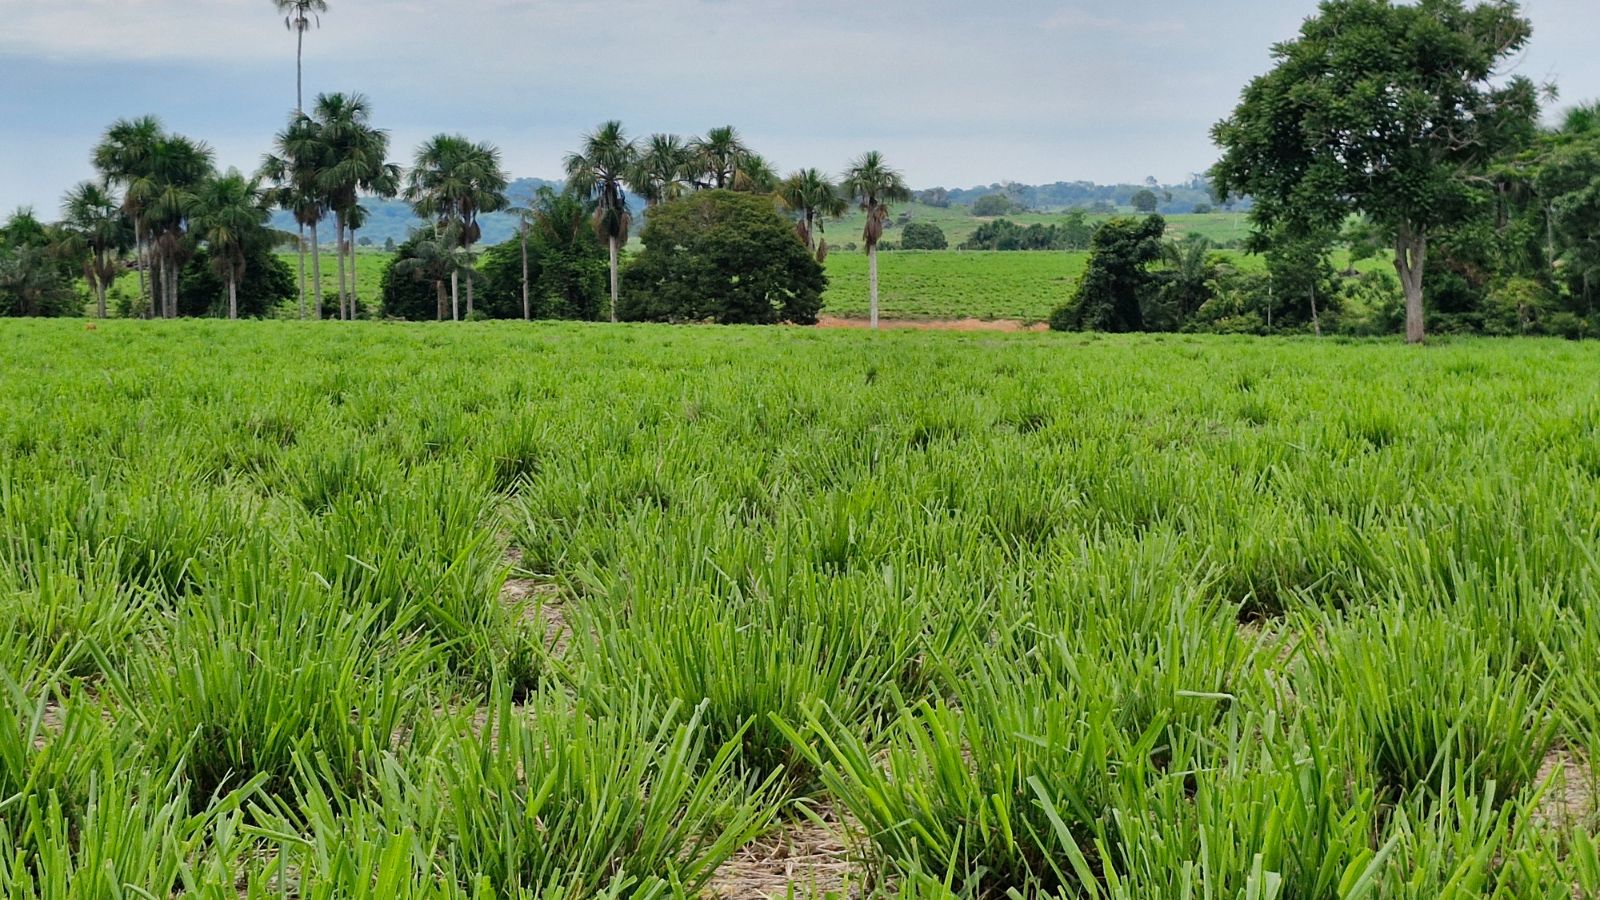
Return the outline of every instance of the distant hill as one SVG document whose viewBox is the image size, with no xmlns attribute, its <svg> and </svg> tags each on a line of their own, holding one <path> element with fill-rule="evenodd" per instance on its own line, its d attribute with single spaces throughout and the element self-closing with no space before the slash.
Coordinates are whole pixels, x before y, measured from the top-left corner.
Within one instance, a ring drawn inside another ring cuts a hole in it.
<svg viewBox="0 0 1600 900">
<path fill-rule="evenodd" d="M 376 200 L 368 197 L 361 202 L 369 214 L 366 226 L 357 233 L 358 238 L 368 238 L 380 245 L 391 238 L 397 243 L 404 241 L 415 230 L 426 224 L 415 216 L 409 204 L 401 200 Z M 484 245 L 491 245 L 511 239 L 516 235 L 517 217 L 506 213 L 493 213 L 480 217 Z M 534 178 L 523 178 L 513 181 L 507 193 L 513 205 L 526 205 L 540 187 L 548 186 L 557 191 L 562 190 L 563 182 Z M 272 225 L 278 229 L 291 232 L 297 230 L 293 218 L 286 212 L 278 211 L 273 214 Z"/>
<path fill-rule="evenodd" d="M 997 183 L 986 186 L 948 189 L 948 200 L 953 205 L 971 205 L 983 196 L 998 194 L 1009 196 L 1028 210 L 1050 211 L 1078 208 L 1088 209 L 1100 203 L 1123 208 L 1130 205 L 1132 197 L 1141 190 L 1152 190 L 1160 200 L 1160 210 L 1165 213 L 1187 213 L 1195 211 L 1196 207 L 1208 207 L 1214 204 L 1209 184 L 1202 178 L 1196 178 L 1184 184 L 1168 185 L 1153 183 L 1103 185 L 1086 181 L 1060 182 L 1044 185 L 1027 185 L 1015 183 Z"/>
<path fill-rule="evenodd" d="M 1080 208 L 1087 209 L 1099 204 L 1126 208 L 1136 192 L 1150 188 L 1160 199 L 1160 210 L 1165 213 L 1189 213 L 1199 206 L 1212 204 L 1209 185 L 1198 178 L 1183 185 L 1122 184 L 1106 185 L 1082 181 L 1035 185 L 1004 183 L 947 190 L 946 197 L 949 206 L 970 206 L 983 196 L 998 194 L 1010 196 L 1023 208 L 1046 212 Z M 399 243 L 425 224 L 414 215 L 409 204 L 399 200 L 369 200 L 362 201 L 369 213 L 367 225 L 357 235 L 381 245 L 390 238 Z M 480 217 L 484 246 L 512 239 L 516 235 L 517 217 L 504 213 L 495 213 Z M 519 178 L 512 183 L 508 193 L 514 205 L 526 205 L 541 186 L 560 191 L 564 182 L 535 178 Z M 276 229 L 295 231 L 294 219 L 280 210 L 274 214 L 272 224 Z M 638 222 L 635 231 L 642 226 L 643 202 L 630 195 L 629 204 Z"/>
</svg>

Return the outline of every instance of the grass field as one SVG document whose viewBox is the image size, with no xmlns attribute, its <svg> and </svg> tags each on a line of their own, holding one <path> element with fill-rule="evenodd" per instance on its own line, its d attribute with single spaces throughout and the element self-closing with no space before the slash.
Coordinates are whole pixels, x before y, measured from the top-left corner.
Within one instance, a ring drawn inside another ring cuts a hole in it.
<svg viewBox="0 0 1600 900">
<path fill-rule="evenodd" d="M 402 898 L 756 896 L 817 889 L 887 896 L 1170 898 L 1563 898 L 1600 892 L 1592 756 L 1600 746 L 1600 401 L 1589 391 L 1600 365 L 1581 345 L 1552 341 L 1460 341 L 1413 350 L 1397 343 L 566 325 L 15 321 L 0 336 L 0 655 L 0 881 L 9 897 Z"/>
</svg>

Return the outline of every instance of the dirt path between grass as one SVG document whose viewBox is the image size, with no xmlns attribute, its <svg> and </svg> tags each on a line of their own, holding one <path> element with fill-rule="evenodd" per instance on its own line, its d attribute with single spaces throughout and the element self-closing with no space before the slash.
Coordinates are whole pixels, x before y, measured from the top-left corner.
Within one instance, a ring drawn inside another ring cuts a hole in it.
<svg viewBox="0 0 1600 900">
<path fill-rule="evenodd" d="M 936 331 L 950 331 L 1039 332 L 1048 330 L 1047 324 L 1042 322 L 1027 322 L 1011 319 L 986 320 L 968 317 L 959 319 L 896 319 L 880 318 L 880 327 L 886 329 Z M 816 327 L 827 329 L 852 328 L 870 328 L 870 321 L 864 318 L 823 316 L 818 319 Z"/>
</svg>

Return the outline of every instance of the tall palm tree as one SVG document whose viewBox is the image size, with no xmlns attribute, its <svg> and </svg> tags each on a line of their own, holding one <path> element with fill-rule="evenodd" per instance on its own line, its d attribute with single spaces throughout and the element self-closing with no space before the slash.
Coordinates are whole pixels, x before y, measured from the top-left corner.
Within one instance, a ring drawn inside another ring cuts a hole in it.
<svg viewBox="0 0 1600 900">
<path fill-rule="evenodd" d="M 303 52 L 304 34 L 314 26 L 320 27 L 320 14 L 328 11 L 328 3 L 324 0 L 273 0 L 275 6 L 278 11 L 285 14 L 284 22 L 287 29 L 295 33 L 297 42 L 296 66 L 297 98 L 295 110 L 298 114 L 303 111 Z"/>
<path fill-rule="evenodd" d="M 648 207 L 680 197 L 693 175 L 694 155 L 692 148 L 675 134 L 652 134 L 640 149 L 636 168 L 627 181 L 645 200 Z"/>
<path fill-rule="evenodd" d="M 327 148 L 322 142 L 320 129 L 316 122 L 301 114 L 294 114 L 285 129 L 275 136 L 275 152 L 264 157 L 259 175 L 274 185 L 269 195 L 273 203 L 293 215 L 299 229 L 298 251 L 300 296 L 299 316 L 305 320 L 307 313 L 306 248 L 305 233 L 310 230 L 314 290 L 313 317 L 321 318 L 322 290 L 318 226 L 326 213 L 325 197 L 319 186 Z"/>
<path fill-rule="evenodd" d="M 133 244 L 132 224 L 121 210 L 118 198 L 104 186 L 93 182 L 83 182 L 66 193 L 63 204 L 64 227 L 71 237 L 86 282 L 96 294 L 97 317 L 104 319 L 107 315 L 107 293 L 119 270 L 121 257 Z"/>
<path fill-rule="evenodd" d="M 502 210 L 507 204 L 508 177 L 501 165 L 500 151 L 490 143 L 475 143 L 461 135 L 438 134 L 419 147 L 404 193 L 419 217 L 434 222 L 436 233 L 451 236 L 467 256 L 469 264 L 465 269 L 467 288 L 467 314 L 473 313 L 473 270 L 470 266 L 471 249 L 482 237 L 479 215 Z M 452 305 L 458 305 L 456 279 L 452 278 Z"/>
<path fill-rule="evenodd" d="M 878 282 L 877 245 L 882 236 L 889 213 L 889 202 L 909 202 L 912 194 L 900 173 L 888 166 L 879 151 L 869 151 L 855 160 L 844 173 L 841 187 L 845 195 L 856 201 L 867 216 L 863 237 L 869 261 L 870 318 L 872 328 L 878 328 Z"/>
<path fill-rule="evenodd" d="M 829 249 L 823 236 L 825 219 L 842 217 L 848 209 L 848 202 L 835 185 L 818 169 L 810 168 L 792 173 L 778 188 L 779 197 L 788 209 L 797 215 L 796 228 L 797 237 L 816 257 L 819 262 L 825 261 Z"/>
<path fill-rule="evenodd" d="M 370 125 L 371 105 L 364 95 L 335 93 L 318 95 L 312 117 L 318 128 L 319 139 L 324 149 L 324 165 L 318 176 L 318 185 L 335 217 L 340 318 L 353 319 L 355 314 L 355 298 L 346 278 L 346 255 L 350 255 L 353 269 L 354 240 L 350 229 L 362 192 L 392 196 L 398 191 L 400 176 L 398 167 L 386 161 L 389 145 L 388 132 Z"/>
<path fill-rule="evenodd" d="M 150 156 L 152 189 L 143 216 L 153 240 L 163 297 L 162 314 L 169 319 L 178 316 L 178 278 L 182 265 L 192 250 L 188 226 L 197 205 L 199 188 L 212 173 L 213 150 L 207 145 L 180 135 L 167 135 L 155 145 Z"/>
<path fill-rule="evenodd" d="M 120 187 L 122 191 L 122 212 L 132 222 L 134 230 L 134 245 L 141 300 L 153 316 L 157 313 L 153 288 L 147 282 L 147 270 L 151 264 L 149 249 L 144 224 L 145 209 L 154 190 L 151 167 L 154 148 L 165 137 L 162 125 L 156 117 L 146 116 L 134 119 L 120 119 L 113 123 L 93 152 L 93 163 L 107 187 Z"/>
<path fill-rule="evenodd" d="M 565 167 L 571 187 L 596 201 L 593 222 L 597 235 L 608 242 L 610 281 L 610 321 L 616 323 L 619 287 L 619 248 L 627 242 L 631 219 L 624 191 L 624 180 L 636 172 L 639 152 L 636 144 L 628 139 L 620 122 L 612 119 L 584 137 L 582 150 L 566 156 Z"/>
<path fill-rule="evenodd" d="M 208 179 L 198 190 L 193 220 L 194 229 L 209 248 L 211 267 L 226 282 L 228 291 L 228 319 L 238 319 L 238 284 L 246 269 L 246 251 L 250 246 L 267 238 L 268 200 L 263 194 L 258 179 L 248 178 L 235 169 L 229 169 L 225 174 Z"/>
<path fill-rule="evenodd" d="M 730 125 L 710 129 L 703 138 L 697 138 L 690 143 L 695 157 L 695 166 L 703 181 L 697 182 L 703 186 L 724 189 L 732 187 L 742 159 L 749 151 L 735 128 Z"/>
</svg>

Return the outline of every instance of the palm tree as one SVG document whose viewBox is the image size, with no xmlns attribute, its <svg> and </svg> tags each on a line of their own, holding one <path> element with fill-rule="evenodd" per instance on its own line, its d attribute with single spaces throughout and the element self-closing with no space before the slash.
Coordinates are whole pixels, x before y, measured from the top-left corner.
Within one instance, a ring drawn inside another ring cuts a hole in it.
<svg viewBox="0 0 1600 900">
<path fill-rule="evenodd" d="M 693 149 L 674 134 L 653 134 L 640 150 L 636 171 L 630 175 L 628 182 L 645 199 L 647 206 L 653 207 L 659 203 L 680 197 L 692 175 L 694 156 Z"/>
<path fill-rule="evenodd" d="M 328 3 L 324 0 L 272 0 L 278 11 L 285 14 L 285 27 L 296 34 L 297 42 L 296 67 L 297 77 L 297 100 L 295 110 L 297 114 L 303 111 L 303 49 L 304 33 L 314 26 L 320 27 L 320 14 L 328 11 Z"/>
<path fill-rule="evenodd" d="M 315 289 L 313 317 L 321 318 L 322 290 L 318 226 L 325 213 L 325 198 L 319 187 L 326 148 L 321 139 L 320 128 L 312 119 L 295 113 L 286 128 L 275 137 L 275 153 L 265 156 L 260 172 L 262 178 L 273 183 L 274 187 L 269 196 L 273 203 L 294 215 L 299 231 L 297 246 L 299 261 L 300 319 L 306 318 L 307 297 L 305 232 L 309 228 L 311 239 L 313 282 Z"/>
<path fill-rule="evenodd" d="M 408 276 L 416 280 L 433 282 L 436 292 L 436 319 L 443 322 L 447 311 L 446 281 L 454 282 L 466 260 L 454 224 L 435 229 L 430 239 L 418 241 L 413 247 L 411 256 L 396 260 L 394 270 L 397 275 Z M 451 319 L 459 319 L 459 308 L 451 306 Z"/>
<path fill-rule="evenodd" d="M 1201 235 L 1192 235 L 1181 241 L 1169 240 L 1162 244 L 1162 258 L 1167 266 L 1167 293 L 1175 309 L 1177 322 L 1184 322 L 1208 299 L 1211 291 L 1210 284 L 1218 274 L 1217 267 L 1211 256 L 1212 245 L 1209 239 Z M 1315 301 L 1313 296 L 1313 318 L 1315 324 Z"/>
<path fill-rule="evenodd" d="M 346 253 L 350 254 L 353 269 L 354 240 L 350 228 L 362 192 L 393 196 L 398 190 L 400 175 L 398 167 L 386 161 L 389 142 L 388 132 L 370 125 L 371 105 L 364 95 L 335 93 L 318 95 L 313 116 L 324 151 L 324 166 L 318 176 L 318 184 L 336 218 L 338 278 L 341 318 L 354 319 L 356 299 L 348 288 L 346 274 Z"/>
<path fill-rule="evenodd" d="M 710 129 L 704 138 L 695 139 L 691 143 L 697 171 L 705 180 L 698 183 L 702 186 L 723 189 L 732 187 L 741 159 L 749 152 L 735 128 L 731 125 Z"/>
<path fill-rule="evenodd" d="M 822 237 L 825 219 L 842 217 L 848 208 L 848 202 L 839 192 L 838 188 L 818 169 L 811 168 L 794 172 L 779 186 L 778 195 L 789 210 L 797 215 L 796 234 L 809 251 L 813 252 L 819 262 L 825 261 L 828 249 L 826 241 Z"/>
<path fill-rule="evenodd" d="M 772 194 L 778 189 L 779 177 L 774 166 L 760 154 L 748 153 L 741 157 L 732 184 L 733 190 L 758 194 Z"/>
<path fill-rule="evenodd" d="M 143 221 L 146 207 L 154 188 L 151 170 L 151 158 L 155 147 L 165 136 L 158 118 L 146 116 L 135 119 L 120 119 L 112 124 L 93 153 L 93 162 L 106 187 L 122 187 L 122 212 L 133 223 L 135 252 L 141 299 L 147 306 L 151 315 L 156 313 L 154 293 L 147 281 L 146 272 L 151 262 Z"/>
<path fill-rule="evenodd" d="M 419 147 L 404 194 L 420 218 L 434 221 L 436 233 L 451 236 L 467 258 L 467 314 L 473 313 L 473 270 L 470 265 L 472 247 L 483 237 L 478 219 L 481 214 L 499 211 L 507 205 L 506 191 L 510 180 L 502 168 L 499 149 L 488 143 L 474 143 L 462 135 L 439 134 Z M 456 281 L 452 278 L 453 305 L 458 305 Z"/>
<path fill-rule="evenodd" d="M 196 208 L 200 185 L 211 175 L 213 152 L 209 146 L 180 135 L 168 135 L 155 145 L 150 156 L 151 189 L 143 217 L 154 242 L 163 297 L 162 315 L 174 319 L 178 314 L 178 278 L 181 267 L 192 248 L 188 232 L 189 221 Z"/>
<path fill-rule="evenodd" d="M 627 138 L 621 122 L 612 120 L 585 136 L 582 149 L 566 158 L 565 167 L 571 187 L 598 202 L 592 217 L 596 233 L 608 242 L 610 281 L 610 321 L 616 323 L 619 288 L 619 247 L 627 242 L 631 219 L 623 188 L 624 179 L 637 171 L 638 147 Z"/>
<path fill-rule="evenodd" d="M 863 237 L 869 260 L 870 319 L 872 328 L 878 328 L 878 282 L 877 247 L 889 214 L 888 203 L 910 201 L 911 193 L 899 172 L 887 166 L 879 151 L 869 151 L 853 162 L 844 174 L 841 187 L 845 195 L 855 200 L 867 216 Z"/>
<path fill-rule="evenodd" d="M 246 269 L 246 251 L 252 244 L 266 239 L 268 218 L 267 199 L 263 194 L 258 180 L 244 177 L 237 169 L 229 169 L 226 174 L 209 179 L 199 188 L 193 221 L 194 229 L 209 247 L 212 269 L 226 281 L 228 292 L 228 319 L 238 319 L 238 283 Z"/>
<path fill-rule="evenodd" d="M 86 282 L 96 294 L 97 317 L 107 318 L 107 292 L 117 275 L 122 254 L 132 245 L 132 226 L 114 194 L 99 183 L 83 182 L 68 192 L 64 199 L 64 227 L 70 236 Z"/>
</svg>

